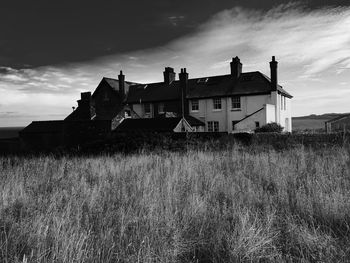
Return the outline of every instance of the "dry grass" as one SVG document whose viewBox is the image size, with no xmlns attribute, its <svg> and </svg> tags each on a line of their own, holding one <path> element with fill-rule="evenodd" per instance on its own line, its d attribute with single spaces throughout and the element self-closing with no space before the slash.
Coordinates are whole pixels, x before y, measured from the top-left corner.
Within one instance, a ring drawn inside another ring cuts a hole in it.
<svg viewBox="0 0 350 263">
<path fill-rule="evenodd" d="M 93 157 L 64 157 L 0 158 L 0 262 L 344 262 L 349 261 L 350 187 L 350 153 L 344 148 L 327 149 L 317 152 L 301 148 L 279 152 L 271 151 L 253 152 L 238 147 L 232 150 L 202 152 L 193 150 L 185 153 L 143 153 L 126 156 L 120 155 Z"/>
</svg>

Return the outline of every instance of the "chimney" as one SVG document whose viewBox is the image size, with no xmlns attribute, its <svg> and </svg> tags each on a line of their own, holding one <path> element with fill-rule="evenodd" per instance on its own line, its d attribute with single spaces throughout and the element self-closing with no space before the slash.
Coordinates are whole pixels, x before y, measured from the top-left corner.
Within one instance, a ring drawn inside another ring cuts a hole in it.
<svg viewBox="0 0 350 263">
<path fill-rule="evenodd" d="M 232 62 L 230 63 L 231 71 L 231 75 L 237 80 L 240 76 L 242 72 L 242 63 L 241 63 L 239 58 L 237 56 L 234 58 L 232 58 Z"/>
<path fill-rule="evenodd" d="M 122 95 L 124 99 L 125 96 L 125 74 L 124 76 L 122 71 L 121 69 L 119 76 L 118 77 L 119 87 L 119 91 Z"/>
<path fill-rule="evenodd" d="M 175 73 L 173 68 L 170 67 L 166 67 L 164 73 L 163 71 L 164 79 L 164 83 L 168 84 L 169 86 L 174 80 L 175 82 L 175 79 L 176 73 Z"/>
<path fill-rule="evenodd" d="M 84 92 L 82 93 L 81 94 L 81 98 L 82 99 L 78 100 L 78 105 L 80 112 L 81 113 L 80 118 L 84 120 L 90 120 L 91 118 L 91 92 Z"/>
<path fill-rule="evenodd" d="M 181 96 L 181 111 L 182 117 L 185 117 L 189 115 L 189 110 L 188 101 L 186 98 L 187 93 L 188 89 L 188 73 L 186 72 L 186 68 L 182 68 L 184 69 L 181 69 L 181 73 L 179 75 L 180 82 Z"/>
<path fill-rule="evenodd" d="M 275 55 L 274 57 L 273 55 L 272 60 L 270 63 L 271 77 L 271 86 L 273 90 L 277 90 L 278 81 L 277 76 L 277 69 L 278 63 L 275 59 Z"/>
</svg>

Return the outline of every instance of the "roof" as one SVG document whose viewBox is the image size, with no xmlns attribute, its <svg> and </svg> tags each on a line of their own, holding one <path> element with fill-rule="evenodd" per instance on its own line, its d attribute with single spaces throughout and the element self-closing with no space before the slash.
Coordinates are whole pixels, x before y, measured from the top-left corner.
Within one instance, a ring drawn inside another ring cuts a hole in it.
<svg viewBox="0 0 350 263">
<path fill-rule="evenodd" d="M 334 122 L 340 120 L 344 118 L 346 118 L 350 117 L 350 114 L 344 114 L 346 115 L 342 115 L 338 117 L 334 118 L 330 120 L 325 121 L 325 123 L 329 123 Z"/>
<path fill-rule="evenodd" d="M 198 126 L 205 126 L 205 123 L 192 116 L 188 115 L 190 116 L 186 116 L 185 118 L 188 123 L 193 127 Z"/>
<path fill-rule="evenodd" d="M 119 81 L 120 80 L 111 78 L 105 77 L 103 77 L 103 78 L 114 90 L 119 91 Z M 139 83 L 129 82 L 130 81 L 126 81 L 124 82 L 128 85 L 135 85 Z"/>
<path fill-rule="evenodd" d="M 121 123 L 116 129 L 116 131 L 122 132 L 137 131 L 148 131 L 167 132 L 171 132 L 175 129 L 179 122 L 180 122 L 181 118 L 177 117 L 175 118 L 150 118 L 128 119 L 124 119 Z"/>
<path fill-rule="evenodd" d="M 292 98 L 294 97 L 286 91 L 284 90 L 282 86 L 278 85 L 278 91 L 287 97 Z M 264 74 L 260 72 L 257 73 L 261 74 L 268 82 L 269 83 L 271 83 L 271 79 L 267 76 Z"/>
<path fill-rule="evenodd" d="M 267 76 L 260 72 L 252 72 L 242 73 L 238 80 L 236 80 L 230 75 L 213 76 L 197 78 L 188 80 L 188 87 L 187 98 L 190 99 L 200 98 L 221 97 L 237 95 L 252 95 L 267 94 L 273 91 L 271 85 L 271 80 Z M 173 100 L 179 100 L 181 96 L 180 84 L 179 81 L 174 81 L 169 85 L 163 82 L 162 82 L 130 86 L 127 102 L 130 103 L 151 102 Z M 278 84 L 278 92 L 290 98 L 293 97 Z"/>
<path fill-rule="evenodd" d="M 150 118 L 124 119 L 121 123 L 116 129 L 116 131 L 124 131 L 122 132 L 131 131 L 147 131 L 168 132 L 172 132 L 183 118 L 179 117 L 175 117 L 165 118 L 161 117 L 159 118 Z M 205 124 L 201 121 L 191 116 L 184 117 L 188 123 L 192 126 L 204 126 Z"/>
<path fill-rule="evenodd" d="M 159 101 L 178 100 L 180 97 L 180 88 L 179 81 L 173 81 L 170 85 L 163 82 L 153 83 L 149 84 L 145 84 L 133 85 L 129 87 L 129 91 L 127 99 L 127 103 L 131 103 L 150 102 Z"/>
<path fill-rule="evenodd" d="M 90 121 L 92 120 L 72 121 L 53 120 L 49 121 L 34 121 L 19 132 L 22 134 L 27 133 L 25 134 L 32 133 L 60 133 L 68 129 L 87 129 L 106 128 L 110 128 L 111 122 L 112 121 L 104 120 L 98 120 Z"/>
<path fill-rule="evenodd" d="M 63 127 L 64 121 L 59 120 L 57 121 L 34 121 L 30 124 L 20 131 L 20 133 L 56 133 L 61 132 Z"/>
</svg>

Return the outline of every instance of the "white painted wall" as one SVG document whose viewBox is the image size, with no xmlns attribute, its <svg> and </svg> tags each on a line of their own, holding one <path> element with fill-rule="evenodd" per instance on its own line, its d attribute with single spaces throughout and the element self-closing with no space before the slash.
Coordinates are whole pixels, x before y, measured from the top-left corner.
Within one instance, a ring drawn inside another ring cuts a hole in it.
<svg viewBox="0 0 350 263">
<path fill-rule="evenodd" d="M 264 107 L 264 109 L 252 115 L 246 119 L 240 122 L 235 125 L 235 129 L 241 131 L 252 131 L 256 129 L 256 122 L 259 122 L 259 125 L 260 127 L 266 124 L 266 107 Z"/>
<path fill-rule="evenodd" d="M 190 115 L 205 122 L 207 132 L 207 123 L 210 121 L 219 121 L 219 132 L 233 132 L 232 121 L 238 121 L 264 107 L 264 105 L 271 103 L 271 97 L 270 93 L 265 95 L 247 96 L 241 96 L 241 110 L 232 109 L 232 102 L 231 97 L 227 97 L 221 98 L 222 102 L 222 110 L 213 110 L 213 99 L 199 99 L 199 111 L 191 111 L 191 100 L 190 103 Z M 270 113 L 269 115 L 271 119 L 272 118 Z M 272 115 L 273 117 L 276 115 Z"/>
<path fill-rule="evenodd" d="M 265 106 L 266 110 L 266 124 L 269 123 L 275 122 L 276 120 L 276 118 L 275 105 L 270 104 L 266 104 Z"/>
<path fill-rule="evenodd" d="M 291 132 L 292 130 L 292 110 L 291 99 L 287 98 L 286 99 L 286 105 L 285 109 L 280 109 L 280 125 L 284 127 L 284 131 L 287 132 Z"/>
</svg>

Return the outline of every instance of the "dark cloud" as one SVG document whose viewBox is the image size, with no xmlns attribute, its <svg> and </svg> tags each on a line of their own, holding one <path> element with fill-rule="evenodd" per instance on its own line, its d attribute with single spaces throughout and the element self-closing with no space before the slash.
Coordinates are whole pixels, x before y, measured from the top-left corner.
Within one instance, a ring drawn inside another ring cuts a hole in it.
<svg viewBox="0 0 350 263">
<path fill-rule="evenodd" d="M 102 56 L 118 53 L 149 48 L 162 45 L 179 37 L 189 34 L 195 30 L 195 25 L 201 24 L 214 14 L 222 10 L 231 8 L 238 5 L 246 8 L 267 9 L 285 2 L 284 0 L 247 0 L 243 1 L 225 0 L 218 1 L 206 0 L 155 0 L 83 1 L 79 0 L 71 1 L 45 1 L 41 0 L 31 1 L 24 0 L 22 1 L 5 1 L 1 4 L 0 13 L 0 23 L 2 27 L 0 38 L 0 65 L 14 68 L 33 67 L 71 62 L 88 60 Z M 315 8 L 327 5 L 329 1 L 315 0 L 302 1 L 306 8 Z M 333 0 L 331 5 L 348 5 L 349 0 Z M 164 24 L 164 16 L 169 20 Z"/>
</svg>

